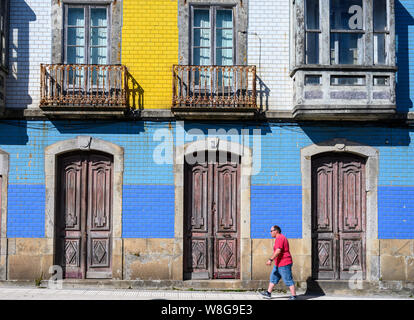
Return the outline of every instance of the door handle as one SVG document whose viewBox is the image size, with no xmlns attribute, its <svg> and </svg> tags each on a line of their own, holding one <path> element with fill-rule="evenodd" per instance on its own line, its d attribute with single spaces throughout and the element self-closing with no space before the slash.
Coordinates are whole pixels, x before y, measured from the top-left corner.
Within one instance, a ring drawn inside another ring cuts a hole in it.
<svg viewBox="0 0 414 320">
<path fill-rule="evenodd" d="M 337 240 L 339 240 L 339 234 L 337 233 L 334 234 L 334 239 Z"/>
<path fill-rule="evenodd" d="M 231 238 L 231 235 L 229 234 L 224 234 L 223 237 L 226 238 Z"/>
</svg>

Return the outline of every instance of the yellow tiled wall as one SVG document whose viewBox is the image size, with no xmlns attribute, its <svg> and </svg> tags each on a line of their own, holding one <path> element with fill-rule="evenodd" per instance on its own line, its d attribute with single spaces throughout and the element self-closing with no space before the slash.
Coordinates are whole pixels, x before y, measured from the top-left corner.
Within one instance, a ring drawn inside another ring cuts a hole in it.
<svg viewBox="0 0 414 320">
<path fill-rule="evenodd" d="M 177 0 L 124 0 L 123 15 L 122 48 L 122 64 L 126 65 L 130 73 L 129 86 L 132 90 L 130 94 L 130 104 L 136 108 L 140 107 L 146 109 L 163 109 L 171 107 L 172 99 L 172 65 L 178 63 L 178 39 L 177 16 Z"/>
</svg>

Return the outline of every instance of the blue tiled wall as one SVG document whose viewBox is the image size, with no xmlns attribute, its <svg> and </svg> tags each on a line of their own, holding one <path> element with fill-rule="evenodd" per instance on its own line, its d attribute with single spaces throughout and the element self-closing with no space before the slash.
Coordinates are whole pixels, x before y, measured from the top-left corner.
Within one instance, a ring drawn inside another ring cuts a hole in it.
<svg viewBox="0 0 414 320">
<path fill-rule="evenodd" d="M 379 237 L 383 239 L 413 239 L 414 231 L 414 187 L 401 187 L 381 186 L 378 191 L 378 227 Z"/>
<path fill-rule="evenodd" d="M 123 236 L 143 238 L 170 238 L 174 236 L 174 176 L 172 163 L 157 164 L 153 157 L 154 151 L 161 142 L 172 140 L 177 130 L 174 123 L 162 122 L 109 122 L 29 121 L 1 121 L 0 126 L 0 149 L 10 153 L 8 220 L 8 237 L 44 237 L 44 148 L 58 141 L 74 138 L 79 135 L 90 135 L 120 145 L 125 151 L 123 198 Z M 253 238 L 267 238 L 270 224 L 279 224 L 289 238 L 301 238 L 302 232 L 300 149 L 306 146 L 335 138 L 344 138 L 377 148 L 380 154 L 379 187 L 378 202 L 379 238 L 414 238 L 414 195 L 414 132 L 414 128 L 375 127 L 366 125 L 350 126 L 331 126 L 270 123 L 266 124 L 246 123 L 236 125 L 218 125 L 193 123 L 185 124 L 185 131 L 197 128 L 205 131 L 209 128 L 236 129 L 238 142 L 253 146 L 253 138 L 243 140 L 238 136 L 243 128 L 251 133 L 260 128 L 260 153 L 256 152 L 254 157 L 255 165 L 261 170 L 251 178 L 251 234 Z M 153 134 L 160 128 L 164 140 L 156 141 Z"/>
<path fill-rule="evenodd" d="M 396 56 L 398 69 L 397 76 L 397 104 L 398 110 L 403 112 L 413 109 L 414 93 L 414 24 L 414 0 L 395 0 L 396 30 Z"/>
<path fill-rule="evenodd" d="M 174 210 L 175 206 L 174 201 L 174 186 L 168 185 L 125 185 L 123 189 L 123 237 L 128 238 L 174 238 Z"/>
<path fill-rule="evenodd" d="M 44 237 L 44 228 L 45 230 L 44 221 L 45 215 L 44 211 L 45 199 L 45 190 L 44 185 L 38 185 L 32 184 L 28 185 L 22 184 L 12 184 L 8 186 L 8 223 L 7 236 L 12 238 L 17 237 L 26 237 L 31 238 Z"/>
<path fill-rule="evenodd" d="M 253 185 L 251 188 L 251 238 L 267 238 L 271 235 L 269 231 L 271 226 L 277 224 L 282 228 L 282 232 L 289 238 L 302 238 L 302 220 L 302 190 L 300 186 L 257 186 Z"/>
</svg>

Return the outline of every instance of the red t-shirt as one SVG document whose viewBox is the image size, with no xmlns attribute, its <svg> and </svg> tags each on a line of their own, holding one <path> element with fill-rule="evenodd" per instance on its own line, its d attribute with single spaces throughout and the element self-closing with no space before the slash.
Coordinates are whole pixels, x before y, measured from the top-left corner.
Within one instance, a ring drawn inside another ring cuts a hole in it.
<svg viewBox="0 0 414 320">
<path fill-rule="evenodd" d="M 277 257 L 274 262 L 277 267 L 285 266 L 293 263 L 293 261 L 291 255 L 289 251 L 289 244 L 287 239 L 284 235 L 280 234 L 279 234 L 275 240 L 274 249 L 275 252 L 277 249 L 281 249 L 280 253 Z"/>
</svg>

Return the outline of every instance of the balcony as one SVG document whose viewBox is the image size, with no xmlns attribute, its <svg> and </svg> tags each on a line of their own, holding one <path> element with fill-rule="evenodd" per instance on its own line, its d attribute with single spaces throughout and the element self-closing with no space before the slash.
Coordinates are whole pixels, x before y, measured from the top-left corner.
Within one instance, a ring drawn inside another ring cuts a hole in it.
<svg viewBox="0 0 414 320">
<path fill-rule="evenodd" d="M 184 65 L 173 65 L 173 89 L 172 112 L 179 118 L 204 118 L 209 119 L 213 117 L 228 118 L 249 118 L 254 116 L 258 110 L 256 102 L 256 66 L 206 66 Z"/>
<path fill-rule="evenodd" d="M 40 107 L 46 114 L 56 116 L 60 115 L 78 117 L 83 115 L 87 117 L 94 115 L 105 117 L 106 116 L 121 116 L 128 108 L 128 87 L 127 70 L 125 66 L 121 65 L 92 65 L 58 64 L 41 64 L 41 82 Z"/>
</svg>

